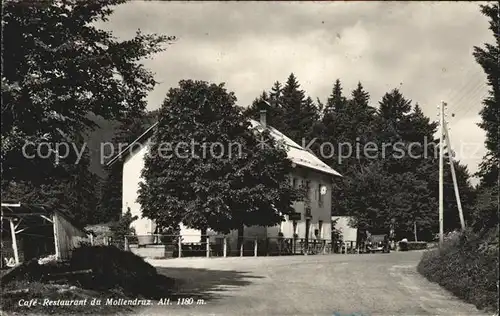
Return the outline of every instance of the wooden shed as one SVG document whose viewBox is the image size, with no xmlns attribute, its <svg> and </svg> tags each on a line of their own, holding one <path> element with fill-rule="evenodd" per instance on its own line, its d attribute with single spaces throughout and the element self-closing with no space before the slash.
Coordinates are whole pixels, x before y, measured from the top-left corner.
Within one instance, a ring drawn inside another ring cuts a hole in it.
<svg viewBox="0 0 500 316">
<path fill-rule="evenodd" d="M 50 255 L 55 255 L 58 260 L 66 260 L 70 258 L 73 249 L 78 246 L 83 241 L 92 240 L 91 233 L 87 231 L 80 225 L 76 223 L 62 210 L 58 210 L 45 206 L 41 205 L 14 203 L 1 203 L 2 235 L 2 260 L 13 258 L 15 264 L 35 258 L 44 257 Z"/>
</svg>

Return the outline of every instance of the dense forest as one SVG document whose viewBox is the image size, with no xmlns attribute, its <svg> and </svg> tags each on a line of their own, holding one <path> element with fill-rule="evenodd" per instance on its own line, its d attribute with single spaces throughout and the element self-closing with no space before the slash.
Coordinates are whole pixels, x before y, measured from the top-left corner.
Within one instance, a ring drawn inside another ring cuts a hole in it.
<svg viewBox="0 0 500 316">
<path fill-rule="evenodd" d="M 269 91 L 264 91 L 245 112 L 249 117 L 257 118 L 262 108 L 271 116 L 267 119 L 277 128 L 300 144 L 310 144 L 311 140 L 317 139 L 310 147 L 316 155 L 342 174 L 343 178 L 336 181 L 333 196 L 332 214 L 355 216 L 357 228 L 374 232 L 387 232 L 392 221 L 396 223 L 396 235 L 413 239 L 416 233 L 419 239 L 430 239 L 437 230 L 438 165 L 438 140 L 434 138 L 437 125 L 424 115 L 420 106 L 401 94 L 397 89 L 389 91 L 377 102 L 372 101 L 369 94 L 360 83 L 349 92 L 345 92 L 340 79 L 332 82 L 332 93 L 323 100 L 315 101 L 302 89 L 296 76 L 292 73 L 283 84 L 277 81 Z M 445 171 L 445 230 L 450 231 L 459 227 L 459 219 L 449 166 Z M 470 222 L 475 192 L 469 181 L 467 167 L 455 162 L 466 219 Z M 376 150 L 368 152 L 362 149 L 370 147 Z M 356 148 L 362 148 L 357 155 Z"/>
</svg>

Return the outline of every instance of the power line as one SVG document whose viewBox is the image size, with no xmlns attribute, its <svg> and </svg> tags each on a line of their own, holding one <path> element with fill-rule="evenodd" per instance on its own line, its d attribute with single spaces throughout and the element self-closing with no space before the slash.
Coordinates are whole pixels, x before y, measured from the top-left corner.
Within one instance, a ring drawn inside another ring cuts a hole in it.
<svg viewBox="0 0 500 316">
<path fill-rule="evenodd" d="M 483 95 L 481 97 L 481 103 L 479 104 L 482 104 L 482 101 L 488 96 L 489 92 L 485 92 L 487 93 L 483 93 Z M 466 116 L 471 110 L 475 109 L 474 107 L 470 107 L 464 114 L 463 112 L 463 116 Z M 480 110 L 481 112 L 482 106 L 478 109 L 478 115 Z"/>
<path fill-rule="evenodd" d="M 471 107 L 467 107 L 472 103 L 473 104 L 481 104 L 481 102 L 477 102 L 479 97 L 485 93 L 483 92 L 486 87 L 486 83 L 477 84 L 475 89 L 469 93 L 467 98 L 463 98 L 459 101 L 455 103 L 459 105 L 455 108 L 459 111 L 454 111 L 455 114 L 459 113 L 461 111 L 459 110 L 469 111 Z"/>
<path fill-rule="evenodd" d="M 471 96 L 475 95 L 483 89 L 485 88 L 485 83 L 483 79 L 481 78 L 477 78 L 474 80 L 469 80 L 468 84 L 459 90 L 459 92 L 455 94 L 455 95 L 448 99 L 452 104 L 460 104 L 462 105 L 458 108 L 463 107 L 466 102 L 463 102 L 470 100 Z"/>
<path fill-rule="evenodd" d="M 453 93 L 449 93 L 448 99 L 451 104 L 466 104 L 469 102 L 464 102 L 465 100 L 470 101 L 471 95 L 474 95 L 484 87 L 485 83 L 482 73 L 479 69 L 473 70 L 473 68 L 469 68 L 464 76 L 470 77 L 469 76 L 470 73 L 474 73 L 469 80 L 457 90 L 456 89 Z M 457 109 L 461 109 L 464 105 L 457 107 Z M 459 113 L 455 110 L 455 114 Z"/>
</svg>

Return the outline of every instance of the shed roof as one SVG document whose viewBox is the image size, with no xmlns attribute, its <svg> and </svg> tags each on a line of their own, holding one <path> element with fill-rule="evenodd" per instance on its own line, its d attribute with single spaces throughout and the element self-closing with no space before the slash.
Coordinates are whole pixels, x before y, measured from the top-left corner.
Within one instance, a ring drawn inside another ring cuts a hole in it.
<svg viewBox="0 0 500 316">
<path fill-rule="evenodd" d="M 83 227 L 80 223 L 76 222 L 66 210 L 60 209 L 56 209 L 47 205 L 19 203 L 1 202 L 1 213 L 3 217 L 13 216 L 20 217 L 34 215 L 39 215 L 50 216 L 55 213 L 62 217 L 72 224 L 75 227 L 86 233 L 91 233 Z"/>
</svg>

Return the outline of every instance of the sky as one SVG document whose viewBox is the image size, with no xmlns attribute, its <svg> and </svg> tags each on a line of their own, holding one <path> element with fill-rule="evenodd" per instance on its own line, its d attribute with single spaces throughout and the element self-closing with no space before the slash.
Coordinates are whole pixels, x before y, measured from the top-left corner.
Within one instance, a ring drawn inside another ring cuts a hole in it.
<svg viewBox="0 0 500 316">
<path fill-rule="evenodd" d="M 285 82 L 291 71 L 295 74 L 306 93 L 314 99 L 318 98 L 324 102 L 330 93 L 335 80 L 339 77 L 346 93 L 350 93 L 359 81 L 371 95 L 371 105 L 376 106 L 384 93 L 398 87 L 405 97 L 420 105 L 427 116 L 437 120 L 438 106 L 444 100 L 448 105 L 446 109 L 451 143 L 459 159 L 469 167 L 469 171 L 475 172 L 484 152 L 484 133 L 477 125 L 482 100 L 488 89 L 485 75 L 472 56 L 473 48 L 494 40 L 488 28 L 488 21 L 479 11 L 479 2 L 232 2 L 183 2 L 133 1 L 116 7 L 108 22 L 99 24 L 103 29 L 111 30 L 118 39 L 132 38 L 138 28 L 145 33 L 154 33 L 177 36 L 177 40 L 163 52 L 144 62 L 160 83 L 148 97 L 148 109 L 155 109 L 159 107 L 169 88 L 177 86 L 181 79 L 203 80 L 215 83 L 225 82 L 228 90 L 235 92 L 240 106 L 247 106 L 264 90 L 269 90 L 275 81 Z"/>
</svg>

